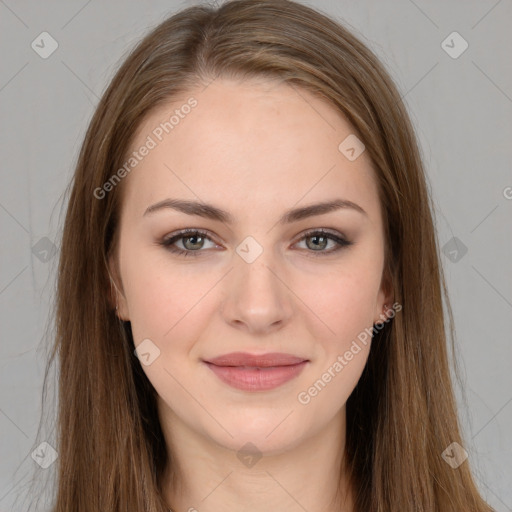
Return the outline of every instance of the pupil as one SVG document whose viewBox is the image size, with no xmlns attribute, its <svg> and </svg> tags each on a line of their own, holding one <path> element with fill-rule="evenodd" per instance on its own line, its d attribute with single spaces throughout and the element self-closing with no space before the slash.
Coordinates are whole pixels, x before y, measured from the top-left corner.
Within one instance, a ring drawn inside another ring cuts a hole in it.
<svg viewBox="0 0 512 512">
<path fill-rule="evenodd" d="M 190 236 L 189 236 L 185 239 L 189 241 L 192 240 L 191 245 L 193 246 L 198 244 L 200 243 L 196 240 L 199 240 L 203 237 L 199 236 L 194 235 Z"/>
<path fill-rule="evenodd" d="M 320 243 L 319 245 L 318 240 L 320 239 L 325 241 L 325 237 L 324 236 L 320 236 L 316 235 L 312 237 L 310 237 L 314 240 L 316 240 L 313 245 L 317 248 L 323 248 L 325 245 L 325 243 Z"/>
</svg>

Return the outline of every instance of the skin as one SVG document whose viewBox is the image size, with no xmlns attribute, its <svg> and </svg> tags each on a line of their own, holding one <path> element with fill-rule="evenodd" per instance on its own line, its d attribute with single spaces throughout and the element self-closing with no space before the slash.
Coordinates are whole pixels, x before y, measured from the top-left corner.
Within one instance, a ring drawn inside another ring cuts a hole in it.
<svg viewBox="0 0 512 512">
<path fill-rule="evenodd" d="M 206 88 L 196 89 L 152 113 L 138 129 L 132 149 L 139 148 L 155 128 L 193 95 L 199 103 L 137 166 L 124 180 L 118 251 L 111 261 L 111 272 L 118 276 L 118 316 L 130 321 L 136 347 L 146 338 L 161 352 L 151 364 L 142 367 L 158 394 L 159 414 L 167 445 L 178 474 L 178 485 L 171 486 L 170 472 L 166 477 L 165 496 L 174 510 L 186 511 L 193 507 L 202 512 L 225 510 L 328 512 L 335 509 L 332 501 L 341 478 L 344 490 L 342 510 L 353 510 L 352 491 L 339 469 L 345 445 L 345 403 L 360 377 L 369 353 L 369 342 L 306 406 L 297 400 L 298 393 L 309 389 L 364 330 L 383 318 L 384 305 L 394 302 L 383 287 L 384 232 L 374 171 L 367 151 L 351 162 L 337 148 L 354 129 L 329 104 L 305 91 L 272 81 L 254 80 L 239 82 L 218 78 Z M 255 353 L 284 352 L 310 359 L 300 376 L 271 391 L 250 392 L 234 389 L 222 382 L 201 360 L 236 351 Z M 205 201 L 231 213 L 233 225 L 165 208 L 143 216 L 147 207 L 167 198 Z M 354 201 L 365 210 L 366 216 L 348 207 L 282 226 L 276 222 L 286 210 L 338 198 Z M 208 239 L 180 238 L 173 245 L 198 255 L 179 256 L 158 243 L 165 237 L 187 227 L 207 231 Z M 320 240 L 320 252 L 315 251 L 314 236 L 304 237 L 304 233 L 321 227 L 345 237 L 354 244 L 331 253 L 337 242 Z M 264 251 L 250 264 L 235 251 L 248 235 L 254 238 Z M 236 453 L 249 441 L 263 457 L 250 467 L 242 463 Z"/>
</svg>

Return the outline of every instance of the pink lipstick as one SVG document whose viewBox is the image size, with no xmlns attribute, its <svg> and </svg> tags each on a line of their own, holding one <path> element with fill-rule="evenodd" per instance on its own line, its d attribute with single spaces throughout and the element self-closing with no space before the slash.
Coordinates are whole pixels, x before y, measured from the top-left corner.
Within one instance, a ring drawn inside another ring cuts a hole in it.
<svg viewBox="0 0 512 512">
<path fill-rule="evenodd" d="M 248 353 L 234 352 L 210 359 L 204 361 L 209 368 L 225 383 L 235 388 L 247 391 L 264 391 L 273 389 L 287 382 L 298 375 L 309 361 L 304 358 L 282 353 L 270 353 L 259 355 L 253 355 Z"/>
</svg>

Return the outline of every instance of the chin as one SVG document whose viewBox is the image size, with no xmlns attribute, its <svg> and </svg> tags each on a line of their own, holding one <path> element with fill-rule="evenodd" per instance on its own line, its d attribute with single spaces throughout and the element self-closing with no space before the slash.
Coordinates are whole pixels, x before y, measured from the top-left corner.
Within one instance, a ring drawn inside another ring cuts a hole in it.
<svg viewBox="0 0 512 512">
<path fill-rule="evenodd" d="M 291 421 L 297 421 L 297 418 L 292 419 L 293 414 L 288 410 L 279 412 L 279 419 L 275 420 L 275 414 L 265 418 L 260 415 L 252 419 L 247 417 L 234 419 L 231 422 L 226 419 L 221 422 L 232 436 L 223 431 L 221 438 L 215 440 L 217 443 L 237 452 L 248 443 L 251 445 L 246 448 L 248 450 L 254 449 L 266 455 L 277 455 L 294 447 L 299 443 L 304 434 L 303 427 L 299 429 L 294 426 Z"/>
</svg>

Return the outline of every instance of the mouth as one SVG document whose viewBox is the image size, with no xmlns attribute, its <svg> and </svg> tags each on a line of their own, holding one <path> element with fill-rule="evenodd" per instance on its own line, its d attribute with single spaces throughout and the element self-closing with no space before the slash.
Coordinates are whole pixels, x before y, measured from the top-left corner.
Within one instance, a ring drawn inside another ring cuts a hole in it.
<svg viewBox="0 0 512 512">
<path fill-rule="evenodd" d="M 225 355 L 203 361 L 222 382 L 234 388 L 247 391 L 267 391 L 278 387 L 298 376 L 309 362 L 307 359 L 289 354 L 277 353 L 258 355 L 238 352 Z"/>
</svg>

